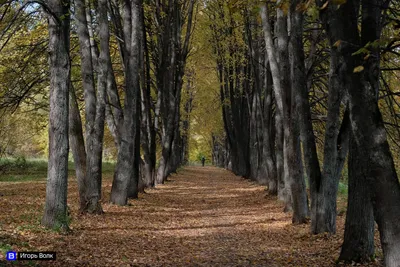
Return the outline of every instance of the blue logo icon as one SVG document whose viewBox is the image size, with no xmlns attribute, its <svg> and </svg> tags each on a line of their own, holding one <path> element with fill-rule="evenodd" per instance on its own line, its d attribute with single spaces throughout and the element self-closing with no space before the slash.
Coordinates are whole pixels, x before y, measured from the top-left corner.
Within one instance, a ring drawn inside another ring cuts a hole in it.
<svg viewBox="0 0 400 267">
<path fill-rule="evenodd" d="M 8 251 L 6 254 L 6 260 L 11 261 L 15 261 L 17 258 L 17 253 L 13 251 Z"/>
</svg>

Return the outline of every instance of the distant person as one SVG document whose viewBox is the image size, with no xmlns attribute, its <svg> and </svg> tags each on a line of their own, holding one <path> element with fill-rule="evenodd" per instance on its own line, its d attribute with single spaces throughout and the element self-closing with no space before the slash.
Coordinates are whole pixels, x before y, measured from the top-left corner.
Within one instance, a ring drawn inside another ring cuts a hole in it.
<svg viewBox="0 0 400 267">
<path fill-rule="evenodd" d="M 203 168 L 205 164 L 205 158 L 203 155 L 201 159 L 202 164 Z"/>
</svg>

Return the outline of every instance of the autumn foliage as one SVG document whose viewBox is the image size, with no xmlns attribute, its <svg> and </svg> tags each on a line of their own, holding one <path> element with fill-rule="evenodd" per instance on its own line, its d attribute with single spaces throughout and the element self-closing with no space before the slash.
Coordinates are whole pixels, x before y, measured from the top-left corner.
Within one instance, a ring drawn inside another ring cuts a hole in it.
<svg viewBox="0 0 400 267">
<path fill-rule="evenodd" d="M 291 224 L 291 215 L 282 212 L 283 204 L 276 201 L 275 197 L 267 195 L 264 187 L 236 176 L 225 170 L 212 167 L 186 167 L 171 177 L 167 183 L 140 195 L 139 199 L 130 201 L 128 206 L 120 207 L 103 202 L 105 214 L 101 216 L 91 215 L 80 216 L 77 186 L 70 176 L 69 197 L 69 206 L 71 222 L 71 233 L 67 235 L 44 229 L 39 223 L 42 214 L 45 194 L 45 182 L 0 183 L 0 204 L 1 212 L 0 245 L 16 251 L 57 251 L 57 260 L 53 262 L 18 262 L 18 266 L 79 266 L 322 266 L 334 266 L 339 254 L 344 230 L 344 214 L 339 212 L 338 221 L 338 233 L 334 235 L 310 235 L 309 224 L 297 226 Z M 108 199 L 111 188 L 111 179 L 107 176 L 103 185 L 104 199 Z M 377 260 L 362 266 L 380 266 L 381 249 L 377 249 Z M 3 252 L 0 256 L 0 265 L 6 264 Z M 345 207 L 342 199 L 339 204 L 341 210 Z"/>
</svg>

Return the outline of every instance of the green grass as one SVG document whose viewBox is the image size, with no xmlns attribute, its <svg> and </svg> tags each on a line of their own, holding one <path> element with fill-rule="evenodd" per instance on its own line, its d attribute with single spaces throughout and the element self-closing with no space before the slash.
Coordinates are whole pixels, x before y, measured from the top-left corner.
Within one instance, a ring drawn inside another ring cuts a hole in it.
<svg viewBox="0 0 400 267">
<path fill-rule="evenodd" d="M 115 169 L 116 163 L 117 162 L 103 162 L 102 167 L 102 172 L 105 173 L 113 173 Z"/>
<path fill-rule="evenodd" d="M 0 182 L 14 182 L 37 181 L 45 181 L 47 176 L 47 160 L 41 159 L 26 159 L 22 157 L 16 158 L 0 158 Z M 113 162 L 103 162 L 103 173 L 114 173 L 115 163 Z M 75 175 L 75 170 L 74 164 L 71 160 L 68 164 L 69 175 Z"/>
<path fill-rule="evenodd" d="M 33 172 L 37 172 L 46 171 L 47 167 L 47 162 L 43 160 L 34 159 L 30 160 L 26 160 L 24 157 L 19 157 L 15 158 L 0 158 L 0 172 L 3 173 L 23 173 L 27 171 Z"/>
<path fill-rule="evenodd" d="M 4 243 L 7 241 L 1 241 L 0 239 L 0 253 L 4 255 L 5 255 L 7 251 L 11 251 L 12 250 L 12 246 L 10 244 Z"/>
<path fill-rule="evenodd" d="M 0 238 L 0 253 L 5 256 L 8 251 L 15 251 L 13 248 L 11 244 L 15 245 L 19 244 L 18 245 L 26 248 L 30 246 L 29 245 L 27 242 L 20 242 L 7 237 L 2 237 L 4 238 Z M 39 266 L 38 263 L 37 263 L 30 260 L 23 263 L 16 261 L 9 262 L 9 264 L 17 266 Z M 0 266 L 2 266 L 1 263 L 0 261 Z"/>
<path fill-rule="evenodd" d="M 46 179 L 46 173 L 42 174 L 24 174 L 12 175 L 14 174 L 7 175 L 9 174 L 4 175 L 0 175 L 0 182 L 17 182 L 36 181 L 45 181 Z"/>
<path fill-rule="evenodd" d="M 348 192 L 348 186 L 346 181 L 346 183 L 340 182 L 339 181 L 338 191 L 338 195 L 346 196 L 347 198 Z"/>
</svg>

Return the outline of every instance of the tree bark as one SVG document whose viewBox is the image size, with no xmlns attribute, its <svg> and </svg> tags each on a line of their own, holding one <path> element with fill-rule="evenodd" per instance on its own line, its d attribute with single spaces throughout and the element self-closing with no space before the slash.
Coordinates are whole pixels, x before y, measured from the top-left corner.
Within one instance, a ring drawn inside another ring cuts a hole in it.
<svg viewBox="0 0 400 267">
<path fill-rule="evenodd" d="M 42 220 L 43 225 L 50 228 L 60 228 L 64 230 L 68 230 L 67 200 L 68 157 L 69 143 L 68 142 L 69 96 L 70 74 L 69 42 L 70 20 L 69 12 L 70 2 L 68 1 L 50 0 L 46 3 L 53 14 L 48 14 L 50 69 L 50 103 L 49 126 L 49 153 L 45 208 Z"/>
<path fill-rule="evenodd" d="M 265 3 L 261 7 L 261 16 L 262 20 L 265 43 L 267 51 L 268 58 L 272 79 L 274 86 L 274 92 L 276 105 L 275 120 L 275 124 L 276 130 L 275 134 L 276 142 L 276 168 L 278 188 L 278 192 L 283 190 L 284 186 L 284 156 L 283 151 L 284 147 L 283 120 L 283 105 L 284 98 L 282 93 L 283 89 L 281 85 L 281 81 L 279 77 L 279 67 L 277 62 L 275 49 L 272 38 L 271 31 L 271 27 L 269 21 L 268 9 Z M 283 196 L 281 194 L 279 199 L 284 200 Z"/>
<path fill-rule="evenodd" d="M 84 139 L 82 125 L 81 117 L 76 96 L 75 91 L 71 83 L 69 93 L 70 97 L 69 102 L 69 129 L 70 145 L 73 156 L 76 175 L 78 187 L 80 203 L 80 212 L 84 212 L 86 205 L 86 197 L 85 193 L 86 189 L 85 181 L 86 173 L 86 155 Z"/>
<path fill-rule="evenodd" d="M 114 139 L 114 142 L 118 152 L 120 147 L 121 141 L 121 133 L 123 125 L 124 118 L 123 113 L 123 109 L 121 105 L 120 96 L 118 90 L 117 83 L 115 77 L 111 59 L 111 55 L 109 53 L 108 67 L 109 69 L 107 79 L 107 93 L 106 114 L 106 118 L 108 127 Z M 121 57 L 122 62 L 125 62 L 125 58 L 126 54 L 124 46 L 124 36 L 123 29 L 120 12 L 116 1 L 109 1 L 110 13 L 111 19 L 113 23 L 119 46 L 119 50 Z"/>
<path fill-rule="evenodd" d="M 318 205 L 319 209 L 317 210 L 319 221 L 316 232 L 325 232 L 336 233 L 336 205 L 337 193 L 340 175 L 337 170 L 338 148 L 338 142 L 340 119 L 340 108 L 344 86 L 341 80 L 343 79 L 340 72 L 342 64 L 334 48 L 331 51 L 331 67 L 328 104 L 328 115 L 325 133 L 324 152 L 324 158 L 322 175 L 322 179 L 319 190 L 320 194 L 317 201 L 319 201 Z"/>
<path fill-rule="evenodd" d="M 289 115 L 286 110 L 288 102 L 287 99 L 287 84 L 282 84 L 281 69 L 288 71 L 285 66 L 279 67 L 286 62 L 278 62 L 278 55 L 273 43 L 270 24 L 269 21 L 268 9 L 265 3 L 261 8 L 261 15 L 262 19 L 264 36 L 267 50 L 274 88 L 276 107 L 275 121 L 276 125 L 276 156 L 278 188 L 278 197 L 285 202 L 285 211 L 291 210 L 291 199 L 289 186 L 288 161 L 287 155 L 288 155 L 288 140 L 290 133 L 290 128 L 288 124 Z M 286 56 L 283 52 L 285 45 L 287 51 L 287 46 L 285 33 L 285 29 L 281 29 L 282 31 L 281 42 L 280 46 L 283 54 L 279 57 L 284 61 Z M 286 27 L 286 23 L 281 10 L 279 10 L 281 27 L 282 28 Z M 285 126 L 285 132 L 284 129 L 284 124 Z"/>
<path fill-rule="evenodd" d="M 326 25 L 327 32 L 331 39 L 342 40 L 338 48 L 339 54 L 346 67 L 343 71 L 348 86 L 350 118 L 352 135 L 358 152 L 356 156 L 363 174 L 356 179 L 365 179 L 369 190 L 375 218 L 379 229 L 384 256 L 385 266 L 393 267 L 398 265 L 400 261 L 400 225 L 397 220 L 400 216 L 400 186 L 389 147 L 381 113 L 378 105 L 377 98 L 379 75 L 379 57 L 373 56 L 377 51 L 372 50 L 372 55 L 365 62 L 363 56 L 353 54 L 360 48 L 365 46 L 367 41 L 372 42 L 380 39 L 382 27 L 382 10 L 385 6 L 386 2 L 382 0 L 370 1 L 362 1 L 363 10 L 362 14 L 363 28 L 360 39 L 358 27 L 358 18 L 360 5 L 359 1 L 345 2 L 336 13 L 332 14 L 337 7 L 333 5 L 321 13 L 322 19 L 328 21 Z M 354 70 L 362 64 L 365 71 L 358 72 Z"/>
<path fill-rule="evenodd" d="M 137 140 L 140 130 L 136 116 L 139 116 L 138 111 L 139 82 L 140 54 L 139 56 L 140 38 L 140 11 L 142 0 L 135 0 L 131 4 L 125 1 L 124 12 L 124 24 L 126 59 L 124 63 L 125 67 L 125 94 L 124 117 L 124 123 L 121 134 L 121 145 L 118 153 L 118 157 L 116 169 L 114 176 L 111 193 L 111 203 L 119 205 L 127 205 L 128 197 L 137 197 L 139 177 L 138 178 L 139 161 L 137 155 L 138 151 L 137 147 Z"/>
<path fill-rule="evenodd" d="M 253 92 L 250 115 L 250 129 L 249 133 L 250 137 L 249 144 L 249 152 L 250 174 L 250 178 L 253 180 L 257 181 L 258 176 L 259 164 L 258 166 L 259 158 L 258 149 L 259 141 L 257 138 L 257 111 L 258 107 L 257 102 L 258 95 L 257 97 L 257 92 Z"/>
<path fill-rule="evenodd" d="M 292 204 L 292 198 L 290 184 L 291 186 L 291 171 L 293 167 L 291 164 L 294 163 L 291 158 L 295 157 L 293 149 L 292 131 L 291 116 L 291 95 L 290 72 L 289 54 L 288 47 L 289 43 L 288 28 L 288 22 L 287 12 L 282 9 L 278 6 L 277 9 L 277 16 L 275 28 L 276 44 L 276 55 L 279 71 L 279 75 L 283 105 L 283 161 L 283 180 L 278 188 L 278 194 L 285 204 L 285 211 L 290 211 L 293 209 Z M 283 2 L 282 0 L 277 2 L 279 6 Z"/>
<path fill-rule="evenodd" d="M 76 5 L 77 11 L 76 15 L 77 19 L 77 29 L 81 60 L 81 67 L 82 83 L 84 90 L 86 125 L 86 155 L 85 194 L 86 202 L 84 208 L 82 205 L 82 212 L 101 214 L 102 208 L 100 203 L 101 195 L 101 172 L 103 127 L 104 123 L 104 115 L 100 114 L 104 108 L 104 104 L 102 104 L 102 99 L 96 99 L 96 90 L 94 80 L 93 58 L 90 35 L 88 28 L 87 17 L 85 3 L 83 0 L 76 0 Z M 99 86 L 98 90 L 100 98 L 101 89 Z"/>
<path fill-rule="evenodd" d="M 296 83 L 293 87 L 295 91 L 294 101 L 298 104 L 298 109 L 300 129 L 303 148 L 304 162 L 310 185 L 311 205 L 311 232 L 315 233 L 316 223 L 315 217 L 317 213 L 316 211 L 318 207 L 317 202 L 317 194 L 321 181 L 321 175 L 320 166 L 318 158 L 315 137 L 311 117 L 311 112 L 308 93 L 307 79 L 305 67 L 305 57 L 301 37 L 302 30 L 295 28 L 299 22 L 294 21 L 295 25 L 292 26 L 292 37 L 291 42 L 295 43 L 292 47 L 292 69 L 294 66 L 297 74 L 293 73 L 296 77 Z"/>
<path fill-rule="evenodd" d="M 121 128 L 123 125 L 123 118 L 124 120 L 123 112 L 115 78 L 111 60 L 111 56 L 112 55 L 108 54 L 108 67 L 107 80 L 106 115 L 107 125 L 114 139 L 114 142 L 116 146 L 117 150 L 119 150 L 121 141 Z"/>
<path fill-rule="evenodd" d="M 299 125 L 301 108 L 301 90 L 306 90 L 305 64 L 304 60 L 303 37 L 302 39 L 304 18 L 302 11 L 298 10 L 297 6 L 301 3 L 301 0 L 292 0 L 290 8 L 290 28 L 291 36 L 289 46 L 292 88 L 291 99 L 290 124 L 291 132 L 289 138 L 289 158 L 290 167 L 289 171 L 290 177 L 290 186 L 293 203 L 293 223 L 306 223 L 308 214 L 308 204 L 304 177 L 303 174 L 303 166 L 301 157 L 300 140 L 300 129 Z"/>
<path fill-rule="evenodd" d="M 141 171 L 144 179 L 144 187 L 154 187 L 155 183 L 156 152 L 155 131 L 151 111 L 151 87 L 150 64 L 150 60 L 146 36 L 146 29 L 144 19 L 144 11 L 142 5 L 141 12 L 141 60 L 141 72 L 142 76 L 141 97 L 142 101 L 141 106 L 142 110 L 141 115 L 142 119 L 141 130 L 142 128 L 141 137 L 141 145 L 143 150 L 144 158 Z"/>
<path fill-rule="evenodd" d="M 260 184 L 267 185 L 267 177 L 264 175 L 260 175 L 261 167 L 262 145 L 261 126 L 260 105 L 261 81 L 261 76 L 259 68 L 259 64 L 257 61 L 259 58 L 259 51 L 257 43 L 257 31 L 253 31 L 251 25 L 257 25 L 256 21 L 251 21 L 248 10 L 246 8 L 244 18 L 246 36 L 246 40 L 248 48 L 248 56 L 251 60 L 251 63 L 248 67 L 248 76 L 250 81 L 247 83 L 249 88 L 245 92 L 247 91 L 248 109 L 250 113 L 249 142 L 249 154 L 250 178 Z"/>
<path fill-rule="evenodd" d="M 326 125 L 324 147 L 324 159 L 322 173 L 320 177 L 315 165 L 314 173 L 310 180 L 312 201 L 311 228 L 312 233 L 320 233 L 325 232 L 332 233 L 336 233 L 336 206 L 338 187 L 341 174 L 348 148 L 349 123 L 348 118 L 348 111 L 346 111 L 341 123 L 340 118 L 341 105 L 346 88 L 346 78 L 343 72 L 345 66 L 336 47 L 340 39 L 330 36 L 329 41 L 331 48 L 331 57 L 329 79 L 328 113 Z M 345 27 L 338 25 L 328 25 L 329 23 L 324 17 L 323 22 L 324 26 L 336 32 L 340 31 L 345 32 Z"/>
<path fill-rule="evenodd" d="M 346 217 L 344 240 L 341 250 L 339 260 L 347 262 L 361 262 L 370 261 L 374 255 L 374 220 L 373 209 L 367 182 L 361 168 L 362 164 L 359 160 L 359 151 L 357 151 L 357 146 L 352 139 L 348 160 L 348 203 Z"/>
<path fill-rule="evenodd" d="M 264 85 L 265 89 L 264 94 L 264 100 L 262 114 L 263 114 L 262 127 L 263 138 L 262 157 L 263 162 L 261 165 L 261 169 L 260 171 L 261 175 L 267 175 L 268 183 L 268 190 L 269 194 L 273 195 L 277 195 L 277 166 L 274 155 L 275 145 L 275 139 L 272 132 L 273 126 L 273 116 L 272 105 L 273 107 L 272 95 L 273 87 L 271 73 L 268 67 L 268 57 L 269 56 L 265 55 L 265 64 Z"/>
</svg>

